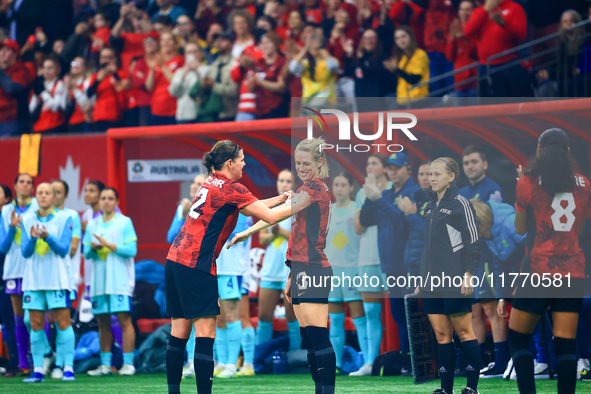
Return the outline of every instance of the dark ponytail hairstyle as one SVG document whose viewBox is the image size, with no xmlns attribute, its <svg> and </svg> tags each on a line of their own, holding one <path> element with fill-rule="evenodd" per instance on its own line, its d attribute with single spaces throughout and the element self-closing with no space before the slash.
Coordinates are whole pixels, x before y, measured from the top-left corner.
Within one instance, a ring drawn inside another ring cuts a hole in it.
<svg viewBox="0 0 591 394">
<path fill-rule="evenodd" d="M 545 131 L 540 137 L 538 143 L 540 149 L 539 153 L 532 161 L 529 166 L 524 172 L 525 174 L 540 178 L 541 182 L 541 187 L 552 196 L 558 193 L 572 191 L 575 185 L 574 170 L 574 166 L 569 151 L 569 138 L 563 130 L 556 128 Z"/>
<path fill-rule="evenodd" d="M 11 189 L 7 185 L 1 184 L 0 183 L 0 188 L 2 188 L 5 196 L 5 198 L 7 198 L 10 200 L 12 200 L 13 194 Z"/>
<path fill-rule="evenodd" d="M 230 140 L 223 140 L 216 143 L 210 151 L 204 154 L 202 161 L 209 174 L 221 170 L 224 164 L 228 160 L 235 160 L 238 156 L 239 153 L 242 148 L 236 143 Z"/>
</svg>

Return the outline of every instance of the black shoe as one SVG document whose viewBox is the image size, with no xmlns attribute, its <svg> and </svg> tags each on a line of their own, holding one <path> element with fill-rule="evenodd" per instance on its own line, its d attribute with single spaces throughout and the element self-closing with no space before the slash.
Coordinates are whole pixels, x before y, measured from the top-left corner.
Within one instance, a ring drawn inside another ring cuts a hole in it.
<svg viewBox="0 0 591 394">
<path fill-rule="evenodd" d="M 471 388 L 467 387 L 461 391 L 461 394 L 479 394 L 479 392 Z"/>
<path fill-rule="evenodd" d="M 442 388 L 437 388 L 439 389 L 434 390 L 431 394 L 449 394 Z M 453 394 L 453 393 L 454 392 L 450 393 Z"/>
</svg>

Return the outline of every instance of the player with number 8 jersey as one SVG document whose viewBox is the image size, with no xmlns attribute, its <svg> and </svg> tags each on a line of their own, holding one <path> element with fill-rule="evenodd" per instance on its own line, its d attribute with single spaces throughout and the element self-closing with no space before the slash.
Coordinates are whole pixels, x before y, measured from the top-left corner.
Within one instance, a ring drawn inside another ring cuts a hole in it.
<svg viewBox="0 0 591 394">
<path fill-rule="evenodd" d="M 270 209 L 285 203 L 291 193 L 285 193 L 276 197 L 260 201 L 243 185 L 236 181 L 242 177 L 242 171 L 245 165 L 243 149 L 233 141 L 225 140 L 216 143 L 210 152 L 204 153 L 203 162 L 208 171 L 209 175 L 195 196 L 184 224 L 169 250 L 166 266 L 167 311 L 172 320 L 171 336 L 167 349 L 167 376 L 169 393 L 180 393 L 180 386 L 185 348 L 193 325 L 195 329 L 195 343 L 194 368 L 196 375 L 197 391 L 204 394 L 211 393 L 213 377 L 213 347 L 215 335 L 215 316 L 219 314 L 217 271 L 216 261 L 222 248 L 235 228 L 239 213 L 249 216 L 255 216 L 270 224 L 277 223 L 306 208 L 309 204 L 308 194 L 302 193 L 293 203 L 274 210 Z"/>
</svg>

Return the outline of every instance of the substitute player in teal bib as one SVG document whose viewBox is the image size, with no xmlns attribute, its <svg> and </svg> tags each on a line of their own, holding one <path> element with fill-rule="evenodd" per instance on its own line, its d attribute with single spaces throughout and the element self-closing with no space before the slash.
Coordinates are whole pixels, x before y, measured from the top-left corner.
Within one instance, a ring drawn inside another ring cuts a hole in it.
<svg viewBox="0 0 591 394">
<path fill-rule="evenodd" d="M 42 183 L 37 188 L 36 194 L 39 202 L 39 209 L 24 216 L 21 223 L 21 252 L 26 261 L 23 277 L 23 308 L 29 311 L 31 326 L 30 334 L 34 368 L 34 374 L 23 381 L 27 383 L 39 383 L 44 381 L 43 357 L 46 350 L 45 310 L 53 310 L 57 323 L 57 352 L 64 365 L 63 381 L 75 381 L 73 369 L 75 344 L 75 337 L 70 318 L 70 297 L 69 292 L 71 288 L 69 260 L 68 255 L 72 238 L 72 219 L 66 213 L 57 211 L 53 206 L 54 190 L 50 183 Z"/>
<path fill-rule="evenodd" d="M 329 331 L 330 339 L 335 352 L 337 371 L 341 370 L 345 341 L 345 315 L 344 302 L 348 303 L 352 320 L 356 327 L 359 340 L 360 347 L 365 359 L 367 359 L 367 325 L 361 296 L 354 284 L 359 272 L 358 264 L 359 256 L 360 237 L 355 230 L 355 219 L 357 212 L 356 206 L 350 197 L 354 187 L 353 178 L 350 173 L 344 171 L 338 174 L 333 180 L 332 190 L 336 200 L 332 205 L 328 232 L 327 236 L 325 253 L 333 268 L 333 276 L 339 278 L 339 284 L 335 279 L 328 299 L 329 303 L 329 315 L 331 323 Z"/>
<path fill-rule="evenodd" d="M 27 359 L 29 344 L 29 335 L 24 320 L 24 315 L 22 291 L 22 280 L 25 264 L 25 259 L 22 255 L 20 247 L 21 243 L 21 225 L 22 215 L 30 211 L 38 210 L 37 200 L 32 196 L 34 184 L 33 177 L 28 174 L 18 174 L 14 186 L 16 197 L 11 203 L 5 205 L 2 209 L 0 217 L 0 253 L 6 254 L 3 270 L 3 278 L 6 282 L 6 294 L 10 295 L 15 321 L 15 333 L 18 350 L 18 370 L 15 374 L 21 376 L 30 374 Z"/>
<path fill-rule="evenodd" d="M 101 191 L 99 203 L 102 214 L 88 223 L 83 241 L 85 258 L 92 260 L 93 273 L 90 288 L 90 295 L 92 303 L 92 313 L 99 319 L 99 334 L 101 346 L 101 366 L 87 373 L 92 376 L 110 375 L 112 358 L 111 345 L 113 340 L 111 329 L 111 314 L 116 314 L 123 332 L 124 365 L 119 372 L 120 375 L 135 375 L 134 358 L 135 334 L 131 320 L 131 298 L 133 294 L 135 283 L 135 275 L 134 258 L 137 253 L 137 237 L 131 219 L 115 211 L 118 201 L 118 192 L 112 188 L 106 188 Z"/>
</svg>

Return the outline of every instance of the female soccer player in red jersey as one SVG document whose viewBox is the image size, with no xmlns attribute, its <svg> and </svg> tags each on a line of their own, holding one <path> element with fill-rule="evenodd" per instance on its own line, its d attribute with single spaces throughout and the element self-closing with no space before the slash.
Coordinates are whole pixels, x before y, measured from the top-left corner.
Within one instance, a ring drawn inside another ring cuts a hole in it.
<svg viewBox="0 0 591 394">
<path fill-rule="evenodd" d="M 298 189 L 297 193 L 306 192 L 310 199 L 310 206 L 298 213 L 294 210 L 294 216 L 287 254 L 287 263 L 291 270 L 285 289 L 285 296 L 293 305 L 295 314 L 300 326 L 300 332 L 308 352 L 309 367 L 315 384 L 316 393 L 334 393 L 335 385 L 336 360 L 334 350 L 330 341 L 327 327 L 328 317 L 328 298 L 331 288 L 332 269 L 324 253 L 330 215 L 331 195 L 328 187 L 320 180 L 328 177 L 328 164 L 322 148 L 325 140 L 319 138 L 302 140 L 295 149 L 295 164 L 298 176 L 304 184 Z M 236 235 L 231 244 L 244 240 L 253 233 L 269 226 L 269 224 L 259 222 L 247 230 Z"/>
<path fill-rule="evenodd" d="M 269 223 L 276 223 L 308 207 L 310 201 L 307 193 L 303 192 L 293 197 L 292 205 L 273 210 L 269 209 L 285 203 L 290 193 L 262 201 L 258 200 L 246 187 L 236 181 L 242 177 L 242 172 L 245 165 L 243 150 L 234 142 L 225 140 L 216 143 L 210 152 L 204 153 L 203 162 L 210 175 L 195 196 L 184 225 L 172 244 L 167 257 L 166 271 L 167 309 L 172 321 L 171 336 L 167 350 L 167 376 L 169 393 L 180 393 L 180 386 L 184 357 L 184 350 L 193 325 L 195 329 L 195 349 L 194 360 L 198 393 L 211 393 L 214 366 L 213 357 L 213 347 L 215 335 L 215 316 L 220 314 L 216 273 L 216 259 L 236 224 L 239 212 L 249 216 L 253 215 Z"/>
<path fill-rule="evenodd" d="M 585 273 L 585 259 L 578 241 L 578 234 L 582 233 L 584 224 L 591 211 L 591 186 L 585 177 L 574 172 L 569 153 L 569 138 L 561 129 L 551 129 L 544 132 L 539 139 L 536 157 L 517 183 L 515 228 L 520 235 L 527 233 L 526 244 L 529 252 L 522 264 L 522 273 L 529 273 L 528 279 L 517 285 L 509 326 L 508 338 L 520 393 L 536 393 L 533 362 L 529 347 L 531 335 L 540 317 L 548 308 L 552 312 L 554 344 L 557 359 L 558 393 L 563 394 L 575 393 L 577 360 L 575 339 L 579 314 L 581 310 Z M 499 310 L 504 313 L 504 302 L 500 301 Z"/>
</svg>

